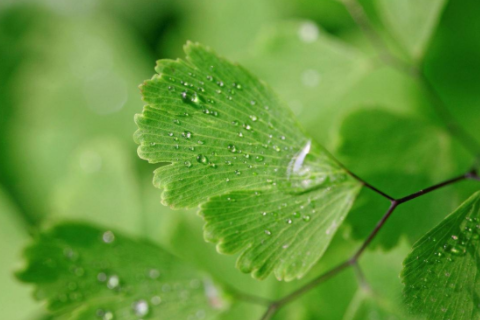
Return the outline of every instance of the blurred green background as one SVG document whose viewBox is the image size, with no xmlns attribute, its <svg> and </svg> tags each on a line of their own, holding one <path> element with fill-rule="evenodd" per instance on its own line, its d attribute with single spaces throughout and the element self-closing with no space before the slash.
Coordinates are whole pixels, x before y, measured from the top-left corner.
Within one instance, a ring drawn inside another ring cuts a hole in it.
<svg viewBox="0 0 480 320">
<path fill-rule="evenodd" d="M 133 114 L 141 112 L 142 104 L 137 86 L 151 76 L 157 58 L 183 58 L 182 46 L 187 40 L 198 41 L 211 47 L 230 60 L 238 62 L 271 85 L 293 110 L 306 130 L 352 170 L 395 196 L 401 196 L 450 177 L 467 169 L 471 158 L 446 131 L 433 110 L 425 90 L 412 78 L 380 63 L 373 49 L 340 3 L 334 0 L 52 0 L 3 0 L 0 5 L 0 306 L 2 317 L 15 320 L 39 319 L 43 315 L 42 306 L 31 299 L 31 290 L 14 280 L 13 271 L 19 266 L 22 246 L 42 228 L 63 219 L 81 220 L 149 239 L 201 269 L 210 270 L 222 281 L 243 290 L 273 297 L 290 291 L 300 283 L 282 284 L 272 279 L 260 283 L 234 269 L 235 257 L 219 256 L 213 246 L 202 241 L 202 220 L 191 211 L 173 211 L 160 205 L 160 193 L 150 184 L 154 167 L 138 159 L 132 137 L 134 131 Z M 446 4 L 425 56 L 425 71 L 464 128 L 480 139 L 480 6 L 477 0 L 454 0 Z M 385 294 L 400 302 L 400 285 L 397 275 L 412 242 L 434 226 L 476 188 L 474 184 L 466 183 L 460 187 L 451 187 L 407 205 L 396 213 L 364 259 L 369 272 L 389 261 L 393 267 L 372 275 L 372 282 L 392 281 Z M 357 289 L 354 274 L 346 273 L 313 292 L 278 315 L 278 319 L 342 319 Z M 367 191 L 363 191 L 345 226 L 339 232 L 318 270 L 346 257 L 383 214 L 386 204 Z M 388 35 L 375 0 L 362 0 L 362 5 L 388 43 L 395 41 Z M 244 304 L 224 319 L 246 319 L 258 316 L 263 309 Z M 393 46 L 399 56 L 406 54 Z"/>
</svg>

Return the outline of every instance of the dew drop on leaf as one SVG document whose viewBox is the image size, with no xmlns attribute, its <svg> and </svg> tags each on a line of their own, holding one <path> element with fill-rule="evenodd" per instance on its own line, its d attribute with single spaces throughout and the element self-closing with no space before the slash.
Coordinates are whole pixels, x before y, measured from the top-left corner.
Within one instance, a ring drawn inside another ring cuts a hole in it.
<svg viewBox="0 0 480 320">
<path fill-rule="evenodd" d="M 198 162 L 205 165 L 208 164 L 208 158 L 205 156 L 201 154 L 199 154 L 196 158 Z"/>
</svg>

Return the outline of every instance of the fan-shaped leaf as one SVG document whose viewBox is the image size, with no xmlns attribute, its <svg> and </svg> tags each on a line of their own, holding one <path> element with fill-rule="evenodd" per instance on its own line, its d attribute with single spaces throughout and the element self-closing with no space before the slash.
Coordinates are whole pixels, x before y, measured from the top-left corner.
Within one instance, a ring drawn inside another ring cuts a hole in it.
<svg viewBox="0 0 480 320">
<path fill-rule="evenodd" d="M 413 313 L 425 315 L 428 319 L 455 320 L 480 319 L 479 297 L 480 291 L 479 269 L 480 245 L 480 193 L 476 193 L 436 227 L 428 233 L 415 244 L 413 250 L 404 261 L 404 268 L 402 272 L 405 300 L 408 306 Z"/>
<path fill-rule="evenodd" d="M 162 190 L 163 203 L 177 208 L 194 206 L 212 200 L 203 207 L 203 215 L 207 221 L 206 238 L 218 243 L 219 252 L 230 253 L 246 250 L 237 263 L 244 272 L 252 272 L 255 277 L 264 278 L 273 270 L 279 279 L 291 279 L 302 276 L 322 255 L 336 230 L 348 211 L 360 186 L 322 147 L 317 145 L 301 130 L 289 111 L 266 85 L 241 68 L 218 57 L 210 50 L 197 44 L 188 44 L 185 49 L 187 56 L 186 61 L 159 60 L 156 70 L 159 74 L 144 83 L 142 89 L 144 100 L 147 104 L 142 114 L 135 117 L 139 129 L 134 136 L 139 144 L 139 156 L 153 163 L 170 163 L 155 170 L 154 184 Z"/>
</svg>

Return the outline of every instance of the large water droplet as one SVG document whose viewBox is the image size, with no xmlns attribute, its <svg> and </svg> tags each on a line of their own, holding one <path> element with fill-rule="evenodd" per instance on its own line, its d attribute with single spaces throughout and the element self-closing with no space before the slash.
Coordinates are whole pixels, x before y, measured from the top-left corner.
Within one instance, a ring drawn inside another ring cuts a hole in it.
<svg viewBox="0 0 480 320">
<path fill-rule="evenodd" d="M 205 165 L 208 164 L 208 158 L 205 156 L 201 154 L 199 154 L 196 158 L 198 162 Z"/>
<path fill-rule="evenodd" d="M 336 179 L 344 178 L 344 175 L 338 170 L 334 173 L 328 170 L 328 166 L 326 169 L 319 169 L 316 164 L 320 162 L 316 152 L 312 152 L 312 146 L 311 141 L 308 141 L 300 151 L 293 156 L 288 165 L 286 173 L 288 183 L 285 185 L 294 192 L 302 192 L 322 187 L 329 177 L 331 180 Z"/>
</svg>

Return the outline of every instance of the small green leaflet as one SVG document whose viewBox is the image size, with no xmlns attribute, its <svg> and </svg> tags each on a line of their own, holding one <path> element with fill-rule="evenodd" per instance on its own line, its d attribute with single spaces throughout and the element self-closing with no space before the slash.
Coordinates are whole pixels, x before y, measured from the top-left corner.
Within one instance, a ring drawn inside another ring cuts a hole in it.
<svg viewBox="0 0 480 320">
<path fill-rule="evenodd" d="M 480 192 L 477 192 L 435 228 L 429 232 L 415 244 L 413 250 L 404 261 L 404 267 L 402 274 L 405 301 L 412 313 L 426 316 L 430 320 L 461 320 L 480 319 L 480 282 L 479 278 L 480 248 Z"/>
<path fill-rule="evenodd" d="M 411 57 L 416 60 L 422 57 L 425 51 L 427 45 L 436 27 L 446 0 L 376 0 L 379 13 L 387 28 L 406 50 Z"/>
<path fill-rule="evenodd" d="M 26 269 L 18 274 L 19 279 L 36 285 L 35 295 L 38 299 L 47 300 L 49 309 L 58 319 L 75 320 L 170 319 L 213 319 L 222 311 L 229 307 L 229 303 L 219 287 L 206 275 L 197 271 L 150 243 L 132 240 L 119 234 L 82 224 L 64 223 L 40 234 L 36 240 L 25 252 L 27 263 Z"/>
<path fill-rule="evenodd" d="M 335 232 L 349 210 L 361 185 L 355 180 L 320 146 L 316 144 L 302 131 L 289 110 L 276 96 L 269 87 L 241 67 L 216 56 L 211 50 L 198 44 L 188 43 L 185 48 L 186 60 L 160 60 L 156 68 L 157 74 L 141 86 L 144 100 L 147 104 L 143 112 L 135 118 L 139 129 L 135 135 L 136 142 L 140 144 L 138 151 L 140 157 L 152 163 L 164 163 L 155 171 L 154 184 L 162 190 L 162 202 L 175 208 L 193 207 L 202 204 L 201 214 L 206 220 L 205 238 L 216 243 L 219 252 L 231 254 L 243 251 L 237 262 L 240 269 L 262 280 L 273 271 L 278 279 L 290 280 L 302 277 L 323 254 Z"/>
</svg>

